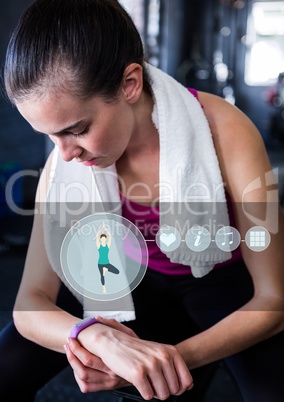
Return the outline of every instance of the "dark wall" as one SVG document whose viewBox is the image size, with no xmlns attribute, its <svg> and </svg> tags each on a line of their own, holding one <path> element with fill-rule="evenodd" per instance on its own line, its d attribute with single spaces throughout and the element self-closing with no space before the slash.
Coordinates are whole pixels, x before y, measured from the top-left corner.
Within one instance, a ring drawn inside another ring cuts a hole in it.
<svg viewBox="0 0 284 402">
<path fill-rule="evenodd" d="M 12 106 L 5 96 L 3 81 L 3 70 L 7 45 L 11 34 L 23 10 L 31 4 L 33 0 L 0 0 L 0 56 L 1 76 L 0 107 L 0 203 L 1 205 L 0 218 L 10 214 L 9 210 L 6 205 L 4 191 L 7 181 L 15 171 L 22 170 L 32 170 L 32 174 L 25 174 L 22 178 L 18 180 L 13 195 L 13 199 L 19 204 L 24 205 L 33 203 L 39 175 L 39 170 L 43 167 L 45 160 L 45 141 L 43 137 L 35 134 L 27 122 L 24 120 L 15 107 Z"/>
<path fill-rule="evenodd" d="M 27 169 L 31 168 L 36 169 L 42 166 L 44 162 L 44 138 L 36 135 L 16 110 L 5 98 L 3 91 L 1 91 L 0 102 L 0 163 L 20 163 L 23 168 Z M 1 85 L 3 90 L 2 80 L 3 74 L 3 68 L 7 45 L 12 31 L 20 15 L 25 8 L 32 3 L 32 0 L 0 0 L 0 53 L 1 75 Z"/>
</svg>

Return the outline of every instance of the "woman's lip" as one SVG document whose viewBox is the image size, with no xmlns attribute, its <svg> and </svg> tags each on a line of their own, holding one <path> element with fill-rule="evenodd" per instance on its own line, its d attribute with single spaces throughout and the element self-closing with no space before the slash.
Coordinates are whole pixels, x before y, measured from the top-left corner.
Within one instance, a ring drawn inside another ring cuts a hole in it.
<svg viewBox="0 0 284 402">
<path fill-rule="evenodd" d="M 93 159 L 92 159 L 88 161 L 82 162 L 84 166 L 92 166 L 96 164 L 97 163 L 97 159 L 95 158 Z"/>
</svg>

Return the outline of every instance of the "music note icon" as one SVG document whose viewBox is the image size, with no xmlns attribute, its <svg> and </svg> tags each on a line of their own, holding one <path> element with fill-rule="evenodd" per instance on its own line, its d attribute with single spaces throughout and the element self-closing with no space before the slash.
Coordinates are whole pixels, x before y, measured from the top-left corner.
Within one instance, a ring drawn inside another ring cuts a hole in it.
<svg viewBox="0 0 284 402">
<path fill-rule="evenodd" d="M 236 228 L 230 226 L 226 226 L 221 228 L 217 231 L 215 238 L 216 246 L 222 250 L 226 252 L 229 252 L 234 250 L 239 246 L 241 241 L 241 237 L 240 234 Z"/>
<path fill-rule="evenodd" d="M 230 233 L 224 233 L 224 241 L 222 242 L 222 246 L 225 246 L 228 240 L 228 244 L 231 245 L 233 244 L 233 232 L 228 232 Z"/>
</svg>

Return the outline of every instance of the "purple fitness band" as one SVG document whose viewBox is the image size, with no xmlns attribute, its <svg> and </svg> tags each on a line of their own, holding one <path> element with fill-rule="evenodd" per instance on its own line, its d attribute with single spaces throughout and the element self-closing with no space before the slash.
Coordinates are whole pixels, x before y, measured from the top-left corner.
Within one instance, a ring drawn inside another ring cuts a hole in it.
<svg viewBox="0 0 284 402">
<path fill-rule="evenodd" d="M 78 322 L 73 325 L 70 334 L 69 338 L 77 339 L 78 334 L 84 329 L 95 323 L 99 323 L 99 322 L 96 318 L 92 317 L 88 317 Z"/>
</svg>

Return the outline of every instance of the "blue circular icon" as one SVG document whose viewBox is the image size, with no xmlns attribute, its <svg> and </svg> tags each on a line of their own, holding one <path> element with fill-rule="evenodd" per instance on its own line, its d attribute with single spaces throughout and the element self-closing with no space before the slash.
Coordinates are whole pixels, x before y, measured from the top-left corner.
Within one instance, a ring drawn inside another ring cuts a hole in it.
<svg viewBox="0 0 284 402">
<path fill-rule="evenodd" d="M 211 242 L 211 236 L 209 231 L 205 228 L 201 226 L 197 225 L 195 225 L 187 232 L 185 240 L 187 245 L 190 250 L 198 252 L 202 252 L 208 248 Z"/>
<path fill-rule="evenodd" d="M 246 244 L 251 251 L 259 252 L 263 251 L 269 247 L 271 240 L 271 236 L 267 229 L 263 227 L 259 226 L 255 227 L 251 227 L 246 234 L 245 239 Z"/>
<path fill-rule="evenodd" d="M 233 251 L 238 248 L 241 242 L 241 238 L 240 234 L 238 230 L 230 226 L 224 226 L 218 230 L 215 237 L 215 241 L 218 248 L 226 252 L 230 252 Z"/>
<path fill-rule="evenodd" d="M 156 242 L 158 246 L 164 253 L 171 252 L 175 250 L 180 246 L 181 242 L 181 236 L 177 229 L 171 226 L 165 225 L 160 228 L 160 229 L 156 235 Z"/>
<path fill-rule="evenodd" d="M 65 237 L 61 247 L 60 259 L 63 272 L 67 280 L 74 289 L 81 294 L 93 300 L 106 301 L 115 300 L 128 294 L 139 285 L 145 274 L 148 263 L 148 249 L 144 238 L 140 231 L 133 223 L 119 215 L 107 213 L 96 214 L 85 217 L 72 226 Z"/>
</svg>

